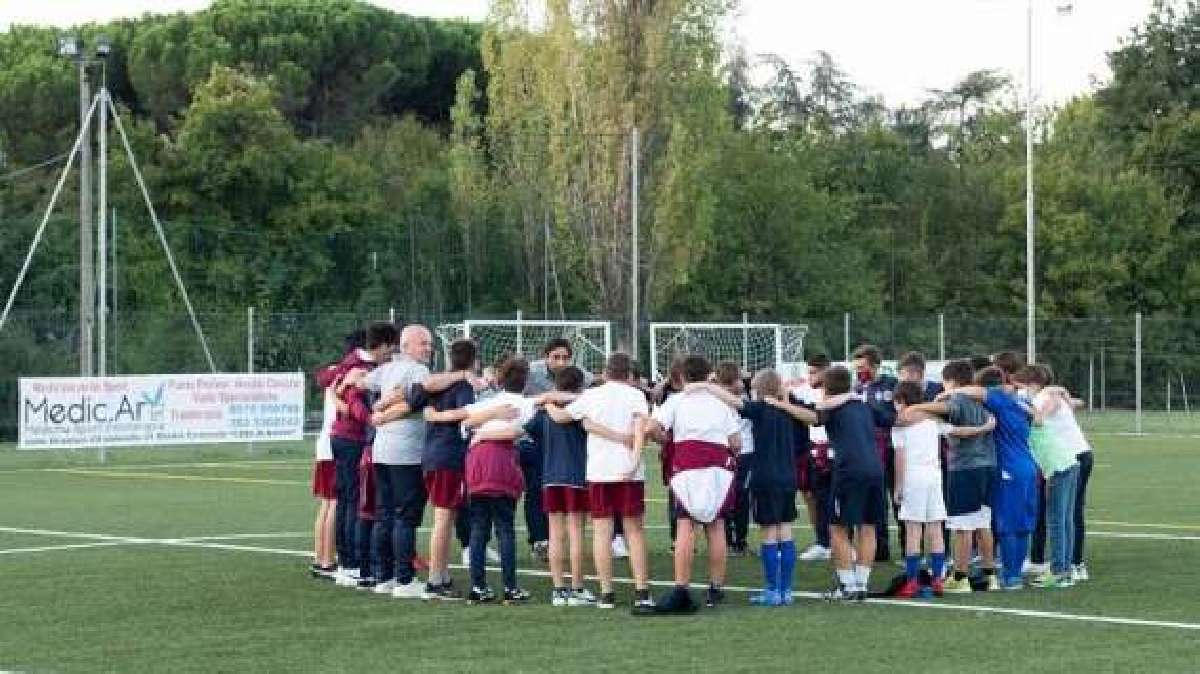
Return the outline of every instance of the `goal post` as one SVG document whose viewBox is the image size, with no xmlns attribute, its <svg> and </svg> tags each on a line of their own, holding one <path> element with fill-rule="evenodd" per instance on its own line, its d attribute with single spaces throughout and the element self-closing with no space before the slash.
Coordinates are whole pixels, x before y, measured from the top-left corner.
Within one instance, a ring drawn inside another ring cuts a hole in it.
<svg viewBox="0 0 1200 674">
<path fill-rule="evenodd" d="M 545 345 L 550 339 L 565 338 L 572 344 L 575 365 L 594 374 L 602 371 L 612 348 L 611 324 L 607 321 L 535 320 L 517 319 L 483 320 L 468 319 L 460 323 L 438 325 L 437 333 L 447 360 L 449 345 L 457 339 L 472 339 L 478 343 L 480 360 L 486 368 L 503 354 L 520 354 L 531 360 L 541 359 Z"/>
<path fill-rule="evenodd" d="M 801 325 L 784 325 L 777 323 L 650 323 L 650 367 L 655 379 L 666 378 L 671 361 L 677 356 L 689 354 L 700 354 L 714 362 L 725 361 L 737 362 L 747 372 L 769 367 L 779 369 L 784 377 L 789 376 L 788 366 L 803 362 L 803 343 L 808 327 Z"/>
</svg>

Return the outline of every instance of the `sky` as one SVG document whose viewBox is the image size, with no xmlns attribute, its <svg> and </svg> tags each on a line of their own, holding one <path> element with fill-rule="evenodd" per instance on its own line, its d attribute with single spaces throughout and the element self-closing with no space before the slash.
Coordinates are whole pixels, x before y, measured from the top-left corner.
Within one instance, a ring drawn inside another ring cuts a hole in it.
<svg viewBox="0 0 1200 674">
<path fill-rule="evenodd" d="M 1010 74 L 1023 92 L 1026 73 L 1026 0 L 742 0 L 741 10 L 733 20 L 730 40 L 743 44 L 750 55 L 774 53 L 801 67 L 818 50 L 828 51 L 866 95 L 882 95 L 890 105 L 921 101 L 930 89 L 949 89 L 969 71 L 990 68 Z M 1034 87 L 1037 100 L 1044 104 L 1064 101 L 1108 77 L 1104 53 L 1115 48 L 1148 13 L 1153 0 L 1034 0 Z M 152 12 L 196 11 L 211 3 L 205 0 L 0 0 L 0 31 L 14 23 L 62 26 Z M 480 19 L 486 14 L 487 0 L 370 0 L 373 4 L 417 15 Z M 1072 4 L 1073 12 L 1063 17 L 1056 9 L 1061 5 Z"/>
</svg>

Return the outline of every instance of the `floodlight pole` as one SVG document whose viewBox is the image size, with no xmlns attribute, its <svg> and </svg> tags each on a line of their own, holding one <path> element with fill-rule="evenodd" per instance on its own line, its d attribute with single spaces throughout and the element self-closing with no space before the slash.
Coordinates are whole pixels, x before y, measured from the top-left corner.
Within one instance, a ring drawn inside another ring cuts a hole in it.
<svg viewBox="0 0 1200 674">
<path fill-rule="evenodd" d="M 1034 203 L 1033 148 L 1033 0 L 1027 0 L 1027 56 L 1026 143 L 1026 256 L 1027 290 L 1026 303 L 1027 307 L 1027 362 L 1036 363 L 1036 304 L 1035 271 L 1035 226 Z"/>
<path fill-rule="evenodd" d="M 80 321 L 80 375 L 88 378 L 95 373 L 94 362 L 93 337 L 95 325 L 95 279 L 93 267 L 94 255 L 92 220 L 91 141 L 87 119 L 92 100 L 87 72 L 88 58 L 78 59 L 80 108 L 80 126 L 84 139 L 80 149 L 80 301 L 79 309 Z"/>
<path fill-rule="evenodd" d="M 107 123 L 106 105 L 108 101 L 108 90 L 102 83 L 99 95 L 101 100 L 97 110 L 99 117 L 98 134 L 99 138 L 98 179 L 99 184 L 98 213 L 98 251 L 97 255 L 98 271 L 98 308 L 97 313 L 98 325 L 97 366 L 96 375 L 102 377 L 107 376 L 107 312 L 108 308 L 107 291 L 107 247 Z"/>
<path fill-rule="evenodd" d="M 640 137 L 639 130 L 636 126 L 632 129 L 631 144 L 631 270 L 630 353 L 632 358 L 636 359 L 640 356 L 638 350 L 639 282 L 639 169 Z"/>
</svg>

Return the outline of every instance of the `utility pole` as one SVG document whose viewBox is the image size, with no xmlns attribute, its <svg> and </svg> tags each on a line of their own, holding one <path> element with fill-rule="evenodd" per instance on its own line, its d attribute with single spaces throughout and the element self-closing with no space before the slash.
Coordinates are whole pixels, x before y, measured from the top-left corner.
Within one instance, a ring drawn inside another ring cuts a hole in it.
<svg viewBox="0 0 1200 674">
<path fill-rule="evenodd" d="M 80 366 L 80 376 L 89 377 L 95 374 L 93 340 L 95 324 L 95 303 L 96 295 L 94 269 L 94 248 L 92 224 L 92 184 L 91 173 L 92 157 L 90 128 L 87 128 L 81 148 L 80 179 Z M 88 63 L 86 57 L 78 59 L 81 129 L 86 125 L 91 99 L 87 70 Z"/>
</svg>

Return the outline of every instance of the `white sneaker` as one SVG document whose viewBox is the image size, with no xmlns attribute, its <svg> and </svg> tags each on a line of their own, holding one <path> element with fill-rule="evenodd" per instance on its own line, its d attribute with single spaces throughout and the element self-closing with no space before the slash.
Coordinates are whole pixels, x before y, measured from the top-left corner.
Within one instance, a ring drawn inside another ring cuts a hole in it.
<svg viewBox="0 0 1200 674">
<path fill-rule="evenodd" d="M 388 581 L 380 582 L 375 585 L 373 589 L 374 593 L 390 595 L 396 586 L 396 582 L 393 579 Z"/>
<path fill-rule="evenodd" d="M 567 603 L 568 606 L 575 607 L 585 606 L 589 607 L 597 605 L 597 599 L 593 593 L 585 587 L 584 589 L 574 590 L 570 592 Z"/>
<path fill-rule="evenodd" d="M 415 576 L 408 584 L 395 584 L 391 592 L 392 597 L 398 599 L 423 599 L 425 592 L 425 584 L 419 581 Z"/>
<path fill-rule="evenodd" d="M 336 579 L 336 585 L 344 587 L 357 587 L 360 575 L 358 569 L 344 568 L 339 568 Z"/>
<path fill-rule="evenodd" d="M 829 548 L 814 544 L 802 551 L 798 558 L 801 561 L 828 561 L 831 557 L 831 551 Z"/>
<path fill-rule="evenodd" d="M 624 538 L 618 535 L 612 540 L 612 554 L 614 559 L 621 559 L 628 558 L 629 556 L 628 548 Z"/>
<path fill-rule="evenodd" d="M 1072 580 L 1077 583 L 1090 580 L 1089 573 L 1086 564 L 1082 563 L 1072 567 L 1071 576 Z"/>
<path fill-rule="evenodd" d="M 1022 574 L 1040 576 L 1046 574 L 1049 570 L 1049 563 L 1043 563 L 1039 564 L 1030 562 L 1027 558 L 1022 567 Z"/>
</svg>

